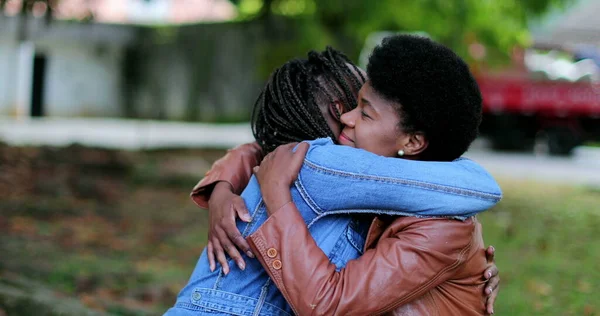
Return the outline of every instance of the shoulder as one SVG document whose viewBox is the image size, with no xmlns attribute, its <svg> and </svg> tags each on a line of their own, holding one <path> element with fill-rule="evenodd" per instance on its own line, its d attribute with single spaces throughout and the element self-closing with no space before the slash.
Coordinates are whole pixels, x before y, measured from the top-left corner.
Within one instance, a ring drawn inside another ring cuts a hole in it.
<svg viewBox="0 0 600 316">
<path fill-rule="evenodd" d="M 244 156 L 251 156 L 262 155 L 262 150 L 260 146 L 255 142 L 251 142 L 253 143 L 248 143 L 242 144 L 237 146 L 232 149 L 227 150 L 228 153 L 235 153 Z"/>
<path fill-rule="evenodd" d="M 330 169 L 359 174 L 368 170 L 367 167 L 382 161 L 392 159 L 376 155 L 365 150 L 336 144 L 329 138 L 323 138 L 309 141 L 310 147 L 305 158 L 305 163 L 312 167 Z"/>
</svg>

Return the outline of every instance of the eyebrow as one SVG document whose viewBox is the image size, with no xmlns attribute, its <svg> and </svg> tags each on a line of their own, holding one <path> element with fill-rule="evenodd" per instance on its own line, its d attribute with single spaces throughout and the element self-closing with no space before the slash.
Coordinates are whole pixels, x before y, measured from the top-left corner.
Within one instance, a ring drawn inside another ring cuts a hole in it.
<svg viewBox="0 0 600 316">
<path fill-rule="evenodd" d="M 368 100 L 363 97 L 361 97 L 361 102 L 365 105 L 363 106 L 368 106 L 374 111 L 377 113 L 378 112 L 372 105 L 369 100 Z"/>
<path fill-rule="evenodd" d="M 371 106 L 371 104 L 368 100 L 363 97 L 361 97 L 361 99 L 362 103 L 366 105 Z"/>
</svg>

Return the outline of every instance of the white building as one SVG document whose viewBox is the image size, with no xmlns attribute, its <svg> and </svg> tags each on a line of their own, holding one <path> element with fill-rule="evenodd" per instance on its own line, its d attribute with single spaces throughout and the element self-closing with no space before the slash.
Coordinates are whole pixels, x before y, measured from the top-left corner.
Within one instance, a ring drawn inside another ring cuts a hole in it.
<svg viewBox="0 0 600 316">
<path fill-rule="evenodd" d="M 47 28 L 42 19 L 29 19 L 27 40 L 21 43 L 17 39 L 18 18 L 0 18 L 0 94 L 0 115 L 17 116 L 17 117 L 50 115 L 57 116 L 119 116 L 119 98 L 121 63 L 125 46 L 135 38 L 136 29 L 99 24 L 77 24 L 58 22 Z"/>
<path fill-rule="evenodd" d="M 181 25 L 182 31 L 169 27 L 178 37 L 165 45 L 148 42 L 156 34 L 154 25 L 231 19 L 236 13 L 234 7 L 226 0 L 61 0 L 55 14 L 57 19 L 48 26 L 41 17 L 28 17 L 25 41 L 18 41 L 19 19 L 16 15 L 20 0 L 9 1 L 4 16 L 0 14 L 0 109 L 0 116 L 18 117 L 47 116 L 120 117 L 130 113 L 125 113 L 128 106 L 138 109 L 133 115 L 144 117 L 181 119 L 186 117 L 187 109 L 196 103 L 213 112 L 222 103 L 231 108 L 239 107 L 242 101 L 248 102 L 256 85 L 249 83 L 246 90 L 238 87 L 253 77 L 253 59 L 247 48 L 252 40 L 246 27 L 237 25 Z M 139 73 L 135 83 L 125 82 L 130 49 L 139 49 L 135 58 L 143 59 L 134 71 Z M 208 62 L 199 69 L 211 80 L 202 80 L 207 86 L 190 87 L 190 78 L 196 78 L 199 67 L 189 63 L 200 55 Z M 79 23 L 60 19 L 80 19 L 90 12 L 94 15 L 94 23 Z M 231 82 L 244 95 L 232 97 L 227 85 Z M 215 56 L 219 49 L 238 55 L 232 56 Z M 189 93 L 190 89 L 203 90 L 203 96 Z M 196 44 L 192 48 L 189 44 L 190 38 Z M 166 79 L 157 81 L 160 76 Z"/>
</svg>

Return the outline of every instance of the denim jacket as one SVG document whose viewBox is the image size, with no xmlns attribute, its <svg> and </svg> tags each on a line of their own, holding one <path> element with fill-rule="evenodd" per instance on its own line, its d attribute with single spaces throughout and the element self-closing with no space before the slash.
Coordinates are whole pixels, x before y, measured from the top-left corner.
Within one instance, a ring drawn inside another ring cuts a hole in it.
<svg viewBox="0 0 600 316">
<path fill-rule="evenodd" d="M 362 253 L 370 221 L 361 219 L 360 214 L 384 214 L 396 216 L 442 216 L 463 220 L 495 205 L 501 198 L 501 192 L 495 180 L 479 165 L 468 159 L 460 158 L 452 162 L 425 162 L 383 157 L 355 148 L 334 145 L 330 138 L 310 141 L 310 147 L 297 180 L 291 190 L 292 197 L 313 238 L 329 259 L 339 269 L 345 266 L 348 261 L 359 257 Z M 201 255 L 187 285 L 179 293 L 175 306 L 167 311 L 164 315 L 292 315 L 293 313 L 282 295 L 257 260 L 243 255 L 247 268 L 243 271 L 229 258 L 230 273 L 226 276 L 220 268 L 211 273 L 208 263 L 206 248 Z M 237 227 L 245 238 L 256 231 L 268 218 L 256 178 L 252 177 L 242 196 L 253 220 L 248 223 L 238 221 Z"/>
</svg>

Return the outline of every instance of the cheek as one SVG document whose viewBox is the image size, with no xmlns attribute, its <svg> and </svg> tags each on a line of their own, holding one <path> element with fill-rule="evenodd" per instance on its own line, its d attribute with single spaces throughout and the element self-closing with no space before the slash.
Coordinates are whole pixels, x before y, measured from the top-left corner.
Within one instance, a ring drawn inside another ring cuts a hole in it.
<svg viewBox="0 0 600 316">
<path fill-rule="evenodd" d="M 342 127 L 341 125 L 337 124 L 335 126 L 331 128 L 332 131 L 336 139 L 337 141 L 337 139 L 341 133 Z"/>
<path fill-rule="evenodd" d="M 335 119 L 331 116 L 326 116 L 326 120 L 328 125 L 330 129 L 333 133 L 336 138 L 338 137 L 341 132 L 341 123 Z"/>
<path fill-rule="evenodd" d="M 386 124 L 381 123 L 374 126 L 368 131 L 368 135 L 365 134 L 363 140 L 371 140 L 367 142 L 371 150 L 370 151 L 386 157 L 395 157 L 397 153 L 397 141 L 399 136 L 397 129 L 393 126 Z"/>
</svg>

